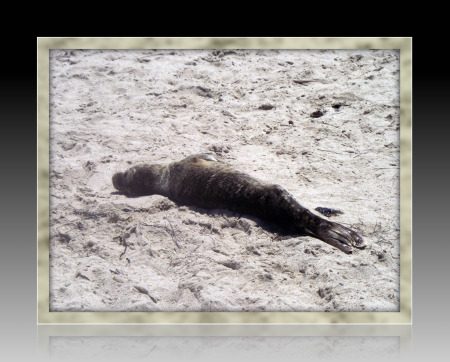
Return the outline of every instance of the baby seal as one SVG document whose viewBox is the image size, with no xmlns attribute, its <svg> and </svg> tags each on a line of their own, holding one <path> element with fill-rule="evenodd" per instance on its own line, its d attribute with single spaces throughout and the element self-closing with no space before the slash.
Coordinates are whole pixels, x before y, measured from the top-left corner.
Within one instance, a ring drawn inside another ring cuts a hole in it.
<svg viewBox="0 0 450 362">
<path fill-rule="evenodd" d="M 232 211 L 255 216 L 265 221 L 279 225 L 291 231 L 309 235 L 317 238 L 347 253 L 352 253 L 352 247 L 362 248 L 366 246 L 364 240 L 354 231 L 342 225 L 324 219 L 314 214 L 304 207 L 285 189 L 279 185 L 266 183 L 258 180 L 243 172 L 236 170 L 207 154 L 196 154 L 179 161 L 164 165 L 156 164 L 143 164 L 132 167 L 124 172 L 120 172 L 113 175 L 112 182 L 115 188 L 124 193 L 137 196 L 157 194 L 165 196 L 178 203 L 197 206 L 208 209 L 227 209 Z"/>
</svg>

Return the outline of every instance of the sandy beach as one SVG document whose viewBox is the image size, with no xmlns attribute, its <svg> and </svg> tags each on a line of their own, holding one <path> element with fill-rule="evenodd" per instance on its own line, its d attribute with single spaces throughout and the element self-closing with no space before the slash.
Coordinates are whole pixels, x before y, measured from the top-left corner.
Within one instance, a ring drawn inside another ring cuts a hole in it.
<svg viewBox="0 0 450 362">
<path fill-rule="evenodd" d="M 398 50 L 64 50 L 50 51 L 50 311 L 353 311 L 399 311 L 399 151 L 400 145 L 399 54 Z M 271 232 L 253 218 L 223 210 L 209 210 L 179 205 L 160 195 L 129 197 L 115 192 L 111 180 L 113 174 L 140 163 L 169 163 L 197 153 L 207 153 L 261 180 L 282 185 L 312 212 L 317 207 L 327 207 L 343 211 L 329 219 L 358 231 L 369 245 L 348 255 L 315 238 Z"/>
</svg>

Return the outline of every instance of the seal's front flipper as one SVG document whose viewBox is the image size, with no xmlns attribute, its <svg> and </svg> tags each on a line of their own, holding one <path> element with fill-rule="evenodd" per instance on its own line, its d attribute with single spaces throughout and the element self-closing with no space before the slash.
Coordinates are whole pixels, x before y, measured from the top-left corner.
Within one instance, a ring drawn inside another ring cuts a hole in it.
<svg viewBox="0 0 450 362">
<path fill-rule="evenodd" d="M 197 157 L 206 161 L 218 162 L 217 161 L 217 159 L 211 154 L 201 154 L 197 156 Z"/>
<path fill-rule="evenodd" d="M 183 161 L 188 161 L 194 163 L 198 163 L 200 160 L 207 161 L 217 162 L 217 159 L 211 154 L 195 154 L 185 158 Z"/>
</svg>

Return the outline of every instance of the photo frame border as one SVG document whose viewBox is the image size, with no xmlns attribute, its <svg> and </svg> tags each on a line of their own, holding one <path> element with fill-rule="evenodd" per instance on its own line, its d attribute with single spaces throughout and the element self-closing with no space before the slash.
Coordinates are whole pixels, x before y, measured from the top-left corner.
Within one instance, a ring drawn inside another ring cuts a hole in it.
<svg viewBox="0 0 450 362">
<path fill-rule="evenodd" d="M 71 38 L 37 37 L 37 203 L 37 324 L 44 324 L 229 324 L 412 324 L 412 37 L 367 38 L 363 37 L 345 38 L 227 38 L 200 37 L 196 38 L 170 37 L 146 38 Z M 396 312 L 50 312 L 49 307 L 49 142 L 49 53 L 50 49 L 220 49 L 280 49 L 293 50 L 318 49 L 398 49 L 400 53 L 400 310 Z"/>
</svg>

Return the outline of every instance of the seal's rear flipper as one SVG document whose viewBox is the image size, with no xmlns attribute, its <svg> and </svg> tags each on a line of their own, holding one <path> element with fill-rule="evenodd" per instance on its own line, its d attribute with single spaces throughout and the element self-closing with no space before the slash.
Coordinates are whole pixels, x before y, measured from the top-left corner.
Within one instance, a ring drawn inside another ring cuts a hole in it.
<svg viewBox="0 0 450 362">
<path fill-rule="evenodd" d="M 355 247 L 363 250 L 366 246 L 366 241 L 354 231 L 342 225 L 336 223 L 326 222 L 321 224 L 315 232 L 316 237 L 348 254 L 352 252 L 354 246 Z"/>
</svg>

